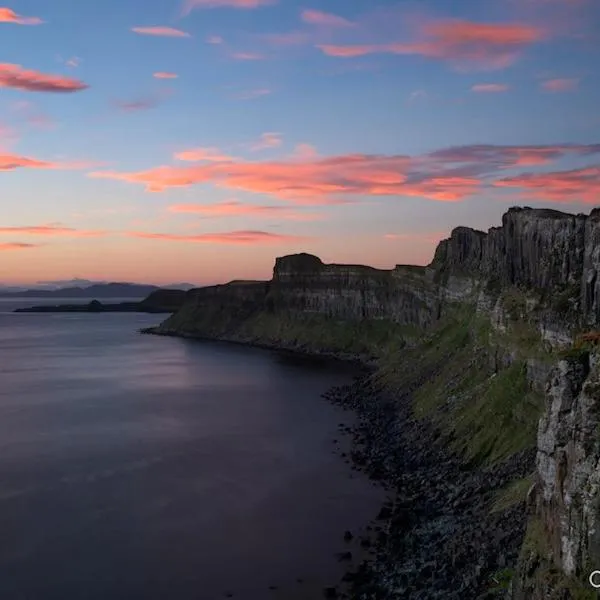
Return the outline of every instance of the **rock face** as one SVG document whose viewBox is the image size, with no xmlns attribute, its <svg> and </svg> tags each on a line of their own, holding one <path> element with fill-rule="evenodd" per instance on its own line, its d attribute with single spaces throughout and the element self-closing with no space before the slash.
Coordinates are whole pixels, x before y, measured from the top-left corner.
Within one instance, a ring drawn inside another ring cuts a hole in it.
<svg viewBox="0 0 600 600">
<path fill-rule="evenodd" d="M 487 234 L 482 232 L 463 227 L 454 229 L 449 240 L 442 241 L 437 248 L 432 265 L 442 273 L 475 274 L 482 278 L 498 280 L 500 284 L 507 284 L 542 290 L 562 288 L 571 285 L 581 285 L 585 252 L 590 253 L 591 249 L 586 247 L 586 240 L 592 229 L 588 221 L 593 218 L 582 215 L 572 215 L 549 209 L 512 208 L 503 216 L 502 227 L 491 228 Z M 590 256 L 590 262 L 596 263 Z"/>
<path fill-rule="evenodd" d="M 389 319 L 400 324 L 409 324 L 424 327 L 430 325 L 436 313 L 437 298 L 425 269 L 415 269 L 410 280 L 406 280 L 400 273 L 398 268 L 394 270 L 379 270 L 371 267 L 352 265 L 323 264 L 318 257 L 307 254 L 300 254 L 277 258 L 275 265 L 268 299 L 270 308 L 277 311 L 290 311 L 304 313 L 318 313 L 337 319 L 355 320 L 368 319 Z"/>
<path fill-rule="evenodd" d="M 600 474 L 600 355 L 582 352 L 579 356 L 560 361 L 548 379 L 546 395 L 547 408 L 539 424 L 536 481 L 531 495 L 533 506 L 532 524 L 536 529 L 537 543 L 525 548 L 521 569 L 516 579 L 513 598 L 521 600 L 547 598 L 551 592 L 568 590 L 571 594 L 564 598 L 576 597 L 572 590 L 586 589 L 589 574 L 600 567 Z M 554 577 L 532 577 L 538 572 L 557 573 Z"/>
</svg>

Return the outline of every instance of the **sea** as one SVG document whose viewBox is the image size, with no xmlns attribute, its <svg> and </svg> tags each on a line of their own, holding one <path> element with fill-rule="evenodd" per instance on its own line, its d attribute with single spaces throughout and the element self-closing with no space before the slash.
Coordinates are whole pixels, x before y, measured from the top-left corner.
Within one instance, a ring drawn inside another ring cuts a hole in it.
<svg viewBox="0 0 600 600">
<path fill-rule="evenodd" d="M 140 335 L 138 329 L 156 324 L 166 315 L 106 313 L 43 314 L 11 312 L 18 307 L 77 302 L 71 300 L 0 300 L 0 599 L 5 600 L 139 600 L 169 599 L 316 600 L 322 598 L 324 588 L 336 585 L 348 566 L 337 554 L 349 550 L 343 538 L 346 529 L 359 534 L 376 514 L 385 494 L 340 457 L 348 441 L 339 434 L 338 425 L 352 423 L 352 415 L 320 398 L 330 386 L 347 383 L 353 374 L 349 365 L 301 359 L 272 351 L 222 343 Z"/>
</svg>

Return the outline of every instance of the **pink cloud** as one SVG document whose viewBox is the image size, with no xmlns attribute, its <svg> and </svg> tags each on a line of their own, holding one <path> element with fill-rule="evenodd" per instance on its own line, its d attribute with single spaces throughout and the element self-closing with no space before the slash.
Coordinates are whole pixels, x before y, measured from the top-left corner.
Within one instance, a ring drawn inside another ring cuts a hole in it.
<svg viewBox="0 0 600 600">
<path fill-rule="evenodd" d="M 22 243 L 18 242 L 0 242 L 0 251 L 7 251 L 12 250 L 25 249 L 37 247 L 37 244 Z"/>
<path fill-rule="evenodd" d="M 23 69 L 20 65 L 5 63 L 0 63 L 0 88 L 7 88 L 16 89 L 24 91 L 39 92 L 70 93 L 87 89 L 88 85 L 76 79 L 58 75 L 49 75 L 33 70 L 29 70 Z"/>
<path fill-rule="evenodd" d="M 580 203 L 597 205 L 600 194 L 600 165 L 573 170 L 531 174 L 523 174 L 518 176 L 505 178 L 494 182 L 495 187 L 520 188 L 522 196 L 550 202 L 563 203 Z"/>
<path fill-rule="evenodd" d="M 447 202 L 459 201 L 481 192 L 490 176 L 508 168 L 544 165 L 566 156 L 585 157 L 600 153 L 600 144 L 581 145 L 565 144 L 541 146 L 509 146 L 475 145 L 446 148 L 420 156 L 350 154 L 326 157 L 312 156 L 300 157 L 294 156 L 285 160 L 253 162 L 236 159 L 226 162 L 213 162 L 191 166 L 161 166 L 143 171 L 121 173 L 110 171 L 90 172 L 91 177 L 105 178 L 144 185 L 149 192 L 161 192 L 170 188 L 191 186 L 196 184 L 211 183 L 219 187 L 266 195 L 300 204 L 326 204 L 340 202 L 340 197 L 357 195 L 376 196 L 412 196 Z"/>
<path fill-rule="evenodd" d="M 542 88 L 547 91 L 556 92 L 572 91 L 576 89 L 579 83 L 579 79 L 573 78 L 565 78 L 561 79 L 560 78 L 556 79 L 552 79 L 544 81 L 541 85 Z"/>
<path fill-rule="evenodd" d="M 0 171 L 11 171 L 20 168 L 27 168 L 50 169 L 59 168 L 57 163 L 48 162 L 12 154 L 0 154 Z"/>
<path fill-rule="evenodd" d="M 24 234 L 31 235 L 54 236 L 79 237 L 96 237 L 103 236 L 108 233 L 104 231 L 84 230 L 78 230 L 73 228 L 56 225 L 40 225 L 38 226 L 0 227 L 0 234 Z"/>
<path fill-rule="evenodd" d="M 342 17 L 329 13 L 324 12 L 317 10 L 305 10 L 301 13 L 301 17 L 304 22 L 315 25 L 334 27 L 352 27 L 353 23 Z"/>
<path fill-rule="evenodd" d="M 545 38 L 545 31 L 532 26 L 518 23 L 492 24 L 458 20 L 442 20 L 428 23 L 420 29 L 420 39 L 414 42 L 400 42 L 381 44 L 353 45 L 335 45 L 329 44 L 316 46 L 329 56 L 348 58 L 380 53 L 404 55 L 417 55 L 429 58 L 450 61 L 473 68 L 496 69 L 507 67 L 514 62 L 526 47 Z"/>
<path fill-rule="evenodd" d="M 489 83 L 483 84 L 476 84 L 472 86 L 471 90 L 475 92 L 482 93 L 499 93 L 503 92 L 508 91 L 509 87 L 507 84 Z"/>
<path fill-rule="evenodd" d="M 219 45 L 224 43 L 223 37 L 215 35 L 213 35 L 206 38 L 206 43 L 214 45 Z"/>
<path fill-rule="evenodd" d="M 567 156 L 585 157 L 600 153 L 600 144 L 525 145 L 519 146 L 501 145 L 488 145 L 482 144 L 446 148 L 429 153 L 425 158 L 441 164 L 476 165 L 490 169 L 503 169 L 524 166 L 534 166 L 545 165 Z"/>
<path fill-rule="evenodd" d="M 313 159 L 319 155 L 315 147 L 309 144 L 305 143 L 301 143 L 296 145 L 294 149 L 294 157 L 303 160 Z"/>
<path fill-rule="evenodd" d="M 257 151 L 265 149 L 274 148 L 281 146 L 283 142 L 282 137 L 280 133 L 272 132 L 262 133 L 260 141 L 255 144 L 251 147 L 252 150 Z"/>
<path fill-rule="evenodd" d="M 261 231 L 246 230 L 217 233 L 207 233 L 195 235 L 186 235 L 162 233 L 129 232 L 128 236 L 146 239 L 154 239 L 166 241 L 176 241 L 196 243 L 230 244 L 235 245 L 249 245 L 271 243 L 282 243 L 306 241 L 307 237 L 273 233 Z"/>
<path fill-rule="evenodd" d="M 11 23 L 21 25 L 38 25 L 44 23 L 41 19 L 37 17 L 27 17 L 19 15 L 9 8 L 5 7 L 0 7 L 0 23 Z"/>
<path fill-rule="evenodd" d="M 265 56 L 261 54 L 257 53 L 243 52 L 235 52 L 230 55 L 233 59 L 240 60 L 251 61 L 256 60 L 264 60 Z"/>
<path fill-rule="evenodd" d="M 207 217 L 260 217 L 267 218 L 272 217 L 295 220 L 301 220 L 310 221 L 319 219 L 320 215 L 313 213 L 299 213 L 293 210 L 288 206 L 270 206 L 249 204 L 241 203 L 234 200 L 209 205 L 191 204 L 171 205 L 168 210 L 171 212 L 181 214 L 198 214 Z"/>
<path fill-rule="evenodd" d="M 131 30 L 136 33 L 143 35 L 159 36 L 166 37 L 190 37 L 190 34 L 184 31 L 170 27 L 162 26 L 149 26 L 145 27 L 133 27 Z"/>
<path fill-rule="evenodd" d="M 106 165 L 103 163 L 88 161 L 69 161 L 53 162 L 40 160 L 19 155 L 7 153 L 0 153 L 0 172 L 5 171 L 12 171 L 21 168 L 50 169 L 60 169 L 71 170 L 95 168 Z"/>
<path fill-rule="evenodd" d="M 168 72 L 155 72 L 153 75 L 154 78 L 159 79 L 175 79 L 179 77 L 176 73 Z"/>
<path fill-rule="evenodd" d="M 199 162 L 203 161 L 208 162 L 230 162 L 235 160 L 234 158 L 223 153 L 217 148 L 213 147 L 201 147 L 179 152 L 173 156 L 178 160 L 192 162 Z"/>
<path fill-rule="evenodd" d="M 208 8 L 218 8 L 225 7 L 241 9 L 253 9 L 264 6 L 275 4 L 277 0 L 184 0 L 181 12 L 183 16 L 187 15 L 195 9 Z"/>
</svg>

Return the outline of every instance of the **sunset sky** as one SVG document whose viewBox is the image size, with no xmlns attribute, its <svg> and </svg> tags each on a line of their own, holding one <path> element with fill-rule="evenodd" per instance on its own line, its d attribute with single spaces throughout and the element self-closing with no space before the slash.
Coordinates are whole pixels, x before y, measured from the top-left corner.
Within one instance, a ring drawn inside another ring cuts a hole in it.
<svg viewBox="0 0 600 600">
<path fill-rule="evenodd" d="M 0 283 L 19 284 L 75 278 L 163 283 L 183 281 L 209 285 L 237 278 L 270 278 L 275 257 L 304 250 L 318 255 L 326 262 L 362 263 L 389 269 L 398 263 L 428 264 L 437 242 L 459 224 L 485 229 L 499 224 L 502 213 L 511 205 L 549 206 L 570 212 L 588 212 L 600 199 L 600 0 L 221 0 L 14 0 L 6 6 L 0 4 Z"/>
</svg>

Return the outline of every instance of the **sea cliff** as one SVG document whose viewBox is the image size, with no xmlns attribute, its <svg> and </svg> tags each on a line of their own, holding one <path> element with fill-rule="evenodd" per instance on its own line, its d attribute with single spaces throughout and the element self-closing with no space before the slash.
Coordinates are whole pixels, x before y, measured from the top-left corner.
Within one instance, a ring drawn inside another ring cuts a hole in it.
<svg viewBox="0 0 600 600">
<path fill-rule="evenodd" d="M 468 598 L 585 598 L 590 591 L 586 573 L 591 567 L 600 569 L 600 542 L 595 528 L 600 514 L 600 441 L 598 434 L 600 390 L 594 331 L 600 319 L 600 209 L 578 216 L 547 209 L 512 208 L 503 216 L 501 225 L 484 232 L 460 226 L 438 245 L 431 263 L 424 267 L 400 265 L 386 271 L 358 265 L 326 264 L 308 253 L 277 258 L 271 281 L 234 283 L 190 290 L 181 309 L 151 333 L 209 338 L 360 359 L 375 365 L 375 373 L 333 396 L 363 415 L 361 463 L 395 490 L 397 498 L 375 556 L 355 583 L 355 597 Z"/>
</svg>

